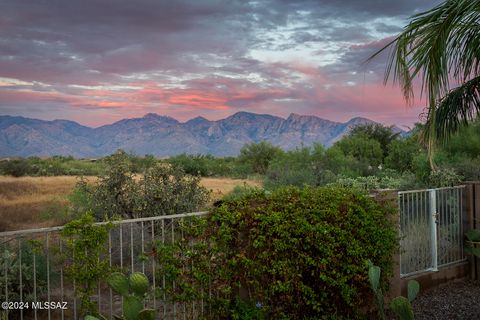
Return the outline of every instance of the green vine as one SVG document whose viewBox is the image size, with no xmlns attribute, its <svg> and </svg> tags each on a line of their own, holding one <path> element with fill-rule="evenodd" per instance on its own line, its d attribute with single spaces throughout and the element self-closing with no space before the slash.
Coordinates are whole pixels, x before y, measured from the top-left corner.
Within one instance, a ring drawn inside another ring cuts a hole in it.
<svg viewBox="0 0 480 320">
<path fill-rule="evenodd" d="M 387 276 L 391 274 L 393 264 L 392 257 L 396 247 L 396 230 L 390 219 L 395 210 L 388 205 L 382 206 L 360 191 L 332 187 L 328 188 L 285 188 L 270 192 L 255 190 L 233 199 L 225 199 L 221 206 L 212 209 L 208 216 L 200 220 L 193 220 L 179 226 L 181 236 L 173 243 L 156 242 L 155 252 L 158 268 L 157 279 L 165 279 L 164 292 L 159 292 L 175 302 L 204 301 L 214 318 L 243 319 L 323 319 L 327 315 L 333 315 L 337 319 L 346 318 L 351 319 L 364 318 L 365 302 L 371 295 L 368 285 L 368 276 L 364 261 L 369 259 L 380 266 Z M 386 277 L 379 285 L 383 288 L 387 286 Z"/>
<path fill-rule="evenodd" d="M 100 280 L 105 279 L 111 272 L 111 268 L 107 259 L 102 258 L 107 252 L 107 248 L 106 243 L 108 239 L 109 230 L 112 228 L 112 224 L 99 225 L 95 225 L 92 213 L 86 213 L 80 219 L 74 220 L 66 225 L 61 234 L 65 241 L 66 245 L 66 249 L 63 255 L 67 267 L 65 268 L 66 276 L 75 283 L 75 295 L 81 300 L 81 313 L 96 315 L 98 314 L 97 303 L 90 298 L 94 294 Z"/>
</svg>

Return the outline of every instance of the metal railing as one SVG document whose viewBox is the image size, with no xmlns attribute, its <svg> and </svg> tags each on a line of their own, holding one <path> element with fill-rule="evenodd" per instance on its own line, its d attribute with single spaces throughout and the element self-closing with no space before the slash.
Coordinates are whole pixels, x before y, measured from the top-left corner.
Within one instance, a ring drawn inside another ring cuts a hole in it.
<svg viewBox="0 0 480 320">
<path fill-rule="evenodd" d="M 75 297 L 75 284 L 66 277 L 64 263 L 59 257 L 65 249 L 65 243 L 60 234 L 63 227 L 58 227 L 13 231 L 0 233 L 0 249 L 2 253 L 0 264 L 0 301 L 10 303 L 10 310 L 0 310 L 0 320 L 3 314 L 8 319 L 79 319 L 79 302 Z M 156 288 L 166 288 L 166 278 L 157 279 L 155 258 L 144 258 L 153 251 L 153 242 L 172 243 L 182 237 L 180 225 L 190 218 L 206 216 L 207 211 L 183 214 L 114 221 L 108 237 L 108 253 L 104 258 L 109 260 L 109 265 L 129 272 L 140 271 L 145 273 Z M 154 296 L 151 305 L 157 312 L 159 319 L 195 319 L 203 310 L 203 301 L 187 303 L 172 303 L 168 296 L 159 298 Z M 96 295 L 92 297 L 98 304 L 99 312 L 111 320 L 115 314 L 121 314 L 122 299 L 104 284 L 99 284 Z M 55 308 L 45 308 L 45 302 L 56 302 Z M 101 225 L 106 223 L 96 223 Z"/>
<path fill-rule="evenodd" d="M 60 234 L 63 227 L 46 228 L 5 232 L 0 233 L 0 301 L 17 303 L 15 310 L 0 310 L 0 320 L 4 314 L 9 319 L 79 319 L 79 302 L 75 297 L 75 285 L 65 274 L 65 266 L 59 257 L 65 250 L 65 243 Z M 401 240 L 400 271 L 402 277 L 421 272 L 434 271 L 443 266 L 464 261 L 462 219 L 464 186 L 398 192 Z M 144 259 L 153 249 L 152 244 L 156 241 L 166 244 L 172 243 L 182 237 L 180 225 L 188 219 L 205 216 L 207 212 L 192 213 L 114 221 L 109 233 L 107 255 L 103 258 L 108 259 L 109 265 L 131 272 L 138 271 L 144 272 L 156 288 L 164 288 L 169 284 L 164 277 L 158 278 L 156 262 L 154 258 Z M 154 297 L 151 306 L 157 310 L 157 316 L 162 319 L 195 319 L 204 312 L 204 301 L 185 303 L 174 303 L 165 295 Z M 121 311 L 122 299 L 104 284 L 99 284 L 96 295 L 92 298 L 96 300 L 100 313 L 111 319 Z M 41 302 L 67 302 L 66 309 L 41 308 Z M 18 303 L 30 302 L 29 308 L 20 309 Z M 34 309 L 31 303 L 38 303 Z"/>
<path fill-rule="evenodd" d="M 402 191 L 398 193 L 398 200 L 400 212 L 400 232 L 401 236 L 400 243 L 401 250 L 400 255 L 400 273 L 402 277 L 424 272 L 436 271 L 441 267 L 464 261 L 465 257 L 463 251 L 463 198 L 465 186 L 450 187 L 422 190 Z"/>
</svg>

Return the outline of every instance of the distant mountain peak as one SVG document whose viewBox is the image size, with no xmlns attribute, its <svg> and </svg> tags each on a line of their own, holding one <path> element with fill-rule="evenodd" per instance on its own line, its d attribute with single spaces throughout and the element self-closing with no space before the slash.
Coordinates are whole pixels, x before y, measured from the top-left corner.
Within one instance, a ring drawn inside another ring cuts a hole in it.
<svg viewBox="0 0 480 320">
<path fill-rule="evenodd" d="M 200 116 L 182 123 L 171 117 L 149 113 L 140 118 L 126 119 L 96 128 L 85 127 L 75 122 L 66 120 L 47 121 L 20 117 L 0 116 L 0 156 L 35 156 L 70 155 L 78 157 L 104 156 L 121 149 L 138 155 L 151 154 L 158 156 L 171 156 L 183 153 L 196 154 L 210 154 L 218 156 L 236 155 L 244 144 L 265 140 L 286 150 L 293 149 L 301 145 L 308 146 L 319 143 L 329 147 L 350 131 L 353 126 L 374 122 L 366 118 L 356 117 L 345 123 L 335 122 L 311 115 L 290 114 L 287 119 L 267 114 L 259 114 L 242 111 L 220 120 L 212 121 Z"/>
<path fill-rule="evenodd" d="M 349 124 L 353 124 L 357 125 L 362 124 L 371 124 L 375 123 L 375 122 L 367 118 L 361 117 L 355 117 L 351 119 L 346 123 Z"/>
<path fill-rule="evenodd" d="M 172 120 L 176 122 L 178 122 L 179 121 L 174 118 L 169 116 L 161 115 L 160 115 L 156 113 L 147 113 L 141 118 L 144 119 L 149 119 L 166 120 Z"/>
<path fill-rule="evenodd" d="M 197 116 L 197 117 L 191 119 L 185 122 L 185 124 L 193 124 L 208 123 L 213 122 L 201 116 Z"/>
</svg>

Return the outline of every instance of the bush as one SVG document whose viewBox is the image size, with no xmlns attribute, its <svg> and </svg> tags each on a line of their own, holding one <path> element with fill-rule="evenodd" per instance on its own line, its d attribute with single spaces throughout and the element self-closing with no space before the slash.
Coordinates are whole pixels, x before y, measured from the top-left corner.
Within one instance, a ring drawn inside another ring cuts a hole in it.
<svg viewBox="0 0 480 320">
<path fill-rule="evenodd" d="M 238 158 L 239 161 L 250 165 L 254 173 L 265 174 L 268 168 L 270 161 L 275 158 L 278 154 L 283 153 L 281 149 L 267 142 L 263 141 L 259 143 L 252 143 L 244 145 L 241 149 Z"/>
<path fill-rule="evenodd" d="M 1 248 L 2 256 L 0 256 L 0 263 L 2 270 L 0 280 L 0 286 L 2 289 L 0 293 L 0 300 L 13 302 L 20 301 L 32 303 L 36 296 L 37 301 L 46 299 L 45 294 L 47 291 L 47 260 L 41 244 L 33 240 L 24 242 L 21 244 L 20 248 L 4 243 Z M 10 319 L 20 318 L 20 310 L 9 310 L 8 315 Z M 0 311 L 0 320 L 3 315 L 7 316 L 5 311 Z M 22 295 L 20 299 L 20 283 L 21 283 Z M 8 300 L 5 294 L 5 288 L 8 292 Z M 34 269 L 36 272 L 36 276 L 34 280 Z M 20 271 L 22 275 L 22 280 L 20 281 Z M 21 255 L 21 264 L 20 261 L 19 250 Z M 35 257 L 35 270 L 34 267 L 34 255 Z M 30 311 L 24 310 L 24 314 Z"/>
<path fill-rule="evenodd" d="M 0 162 L 0 174 L 7 175 L 11 175 L 16 177 L 25 176 L 47 176 L 70 175 L 97 175 L 103 173 L 104 168 L 102 161 L 93 162 L 86 160 L 78 160 L 68 157 L 56 156 L 44 159 L 36 157 L 31 157 L 24 159 L 13 160 Z"/>
<path fill-rule="evenodd" d="M 170 164 L 175 168 L 182 170 L 187 174 L 197 176 L 209 177 L 212 176 L 235 176 L 238 169 L 238 164 L 234 157 L 226 157 L 222 158 L 209 155 L 195 155 L 181 154 L 167 159 L 166 162 Z"/>
<path fill-rule="evenodd" d="M 10 175 L 14 177 L 19 177 L 31 174 L 31 169 L 27 161 L 28 160 L 20 159 L 19 160 L 15 160 L 5 161 L 0 162 L 0 168 L 1 174 L 6 175 Z"/>
<path fill-rule="evenodd" d="M 385 159 L 385 167 L 396 170 L 400 172 L 409 171 L 413 171 L 413 163 L 415 155 L 419 153 L 425 152 L 415 139 L 411 138 L 406 139 L 399 139 L 392 142 L 389 146 L 388 150 L 388 154 Z"/>
<path fill-rule="evenodd" d="M 364 193 L 341 188 L 307 188 L 301 189 L 290 187 L 270 192 L 255 190 L 239 198 L 226 199 L 220 207 L 214 208 L 201 226 L 185 230 L 185 239 L 170 247 L 160 243 L 156 249 L 161 271 L 159 275 L 176 281 L 170 292 L 179 300 L 208 299 L 208 290 L 202 290 L 209 284 L 218 295 L 209 301 L 216 317 L 225 318 L 232 317 L 232 310 L 238 310 L 238 298 L 247 306 L 259 306 L 273 319 L 361 318 L 361 308 L 370 295 L 367 274 L 367 260 L 371 260 L 389 275 L 392 271 L 392 257 L 397 245 L 396 228 L 388 219 L 394 208 L 381 206 Z"/>
<path fill-rule="evenodd" d="M 456 170 L 460 176 L 463 176 L 465 180 L 476 181 L 480 180 L 480 157 L 472 158 L 458 157 L 453 165 Z"/>
<path fill-rule="evenodd" d="M 446 187 L 458 185 L 463 179 L 463 177 L 459 176 L 455 171 L 454 169 L 450 168 L 441 168 L 439 169 L 431 172 L 429 179 L 430 184 L 431 186 L 440 187 Z"/>
<path fill-rule="evenodd" d="M 271 161 L 269 168 L 266 174 L 265 185 L 265 189 L 273 189 L 288 186 L 294 186 L 301 187 L 306 185 L 313 186 L 321 186 L 336 180 L 336 174 L 329 170 L 328 164 L 327 153 L 322 145 L 316 144 L 311 148 L 303 147 L 280 154 Z"/>
<path fill-rule="evenodd" d="M 309 147 L 300 149 L 289 151 L 279 156 L 272 160 L 266 174 L 265 187 L 268 189 L 274 189 L 283 186 L 296 186 L 301 187 L 305 185 L 315 186 L 317 183 L 315 172 L 314 162 Z"/>
<path fill-rule="evenodd" d="M 381 124 L 374 123 L 376 124 L 371 124 L 359 125 L 353 128 L 349 134 L 350 137 L 360 136 L 365 138 L 372 139 L 376 141 L 380 144 L 383 154 L 383 158 L 385 158 L 388 152 L 389 147 L 392 142 L 396 141 L 400 135 L 399 131 L 396 134 L 393 130 L 393 126 L 389 127 L 386 127 Z"/>
<path fill-rule="evenodd" d="M 400 174 L 393 170 L 386 169 L 377 176 L 371 176 L 351 178 L 345 177 L 339 177 L 336 181 L 327 185 L 333 186 L 349 188 L 353 188 L 361 190 L 386 189 L 391 189 L 404 190 L 413 189 L 425 186 L 415 180 L 415 175 L 407 171 Z"/>
<path fill-rule="evenodd" d="M 105 159 L 106 167 L 106 174 L 100 177 L 95 185 L 89 185 L 84 181 L 79 182 L 70 198 L 72 202 L 71 212 L 75 215 L 87 211 L 93 212 L 98 221 L 113 217 L 133 218 L 184 213 L 196 211 L 209 200 L 209 191 L 200 185 L 200 178 L 184 174 L 182 170 L 173 168 L 169 165 L 164 163 L 158 163 L 153 167 L 145 171 L 144 176 L 136 177 L 133 172 L 133 168 L 127 154 L 123 152 L 118 152 Z"/>
<path fill-rule="evenodd" d="M 109 232 L 112 228 L 112 224 L 100 225 L 95 225 L 93 215 L 86 213 L 80 219 L 74 220 L 68 223 L 61 232 L 61 236 L 65 241 L 65 252 L 62 253 L 63 262 L 65 269 L 65 274 L 75 285 L 75 297 L 80 299 L 80 312 L 82 315 L 89 314 L 98 315 L 98 306 L 96 301 L 92 300 L 92 297 L 97 290 L 100 280 L 104 279 L 111 271 L 108 259 L 103 259 L 108 251 L 107 241 L 109 238 Z"/>
</svg>

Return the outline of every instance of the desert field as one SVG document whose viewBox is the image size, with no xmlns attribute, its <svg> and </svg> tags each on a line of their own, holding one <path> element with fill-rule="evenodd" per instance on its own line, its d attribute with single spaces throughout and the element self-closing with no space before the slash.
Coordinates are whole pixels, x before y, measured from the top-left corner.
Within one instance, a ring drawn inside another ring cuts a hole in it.
<svg viewBox="0 0 480 320">
<path fill-rule="evenodd" d="M 55 226 L 64 224 L 68 219 L 66 213 L 66 208 L 69 202 L 68 197 L 79 178 L 74 176 L 36 177 L 24 177 L 16 178 L 8 176 L 0 176 L 0 232 L 5 231 Z M 224 195 L 229 193 L 237 186 L 260 186 L 261 182 L 252 180 L 223 178 L 202 178 L 201 184 L 212 192 L 212 200 L 217 199 Z M 85 177 L 89 181 L 94 181 L 96 177 Z"/>
</svg>

